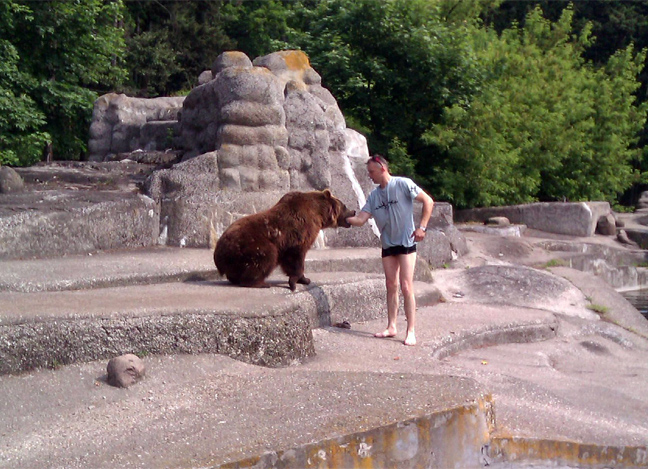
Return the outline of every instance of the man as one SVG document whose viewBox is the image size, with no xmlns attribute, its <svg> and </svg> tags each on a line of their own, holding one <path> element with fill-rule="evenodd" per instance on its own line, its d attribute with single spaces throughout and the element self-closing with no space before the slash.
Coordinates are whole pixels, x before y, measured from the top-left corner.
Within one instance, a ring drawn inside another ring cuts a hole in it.
<svg viewBox="0 0 648 469">
<path fill-rule="evenodd" d="M 371 156 L 366 165 L 370 179 L 378 185 L 370 194 L 365 205 L 357 215 L 346 219 L 352 226 L 362 226 L 373 216 L 381 235 L 382 261 L 386 279 L 388 320 L 387 327 L 384 331 L 374 334 L 378 338 L 393 337 L 397 335 L 397 318 L 399 303 L 399 283 L 404 299 L 404 308 L 407 321 L 407 329 L 404 345 L 416 345 L 415 327 L 416 323 L 416 306 L 413 279 L 416 260 L 416 244 L 425 238 L 426 228 L 432 213 L 434 200 L 410 179 L 390 175 L 387 160 L 379 155 Z M 421 202 L 423 207 L 420 226 L 415 227 L 413 217 L 413 200 Z"/>
</svg>

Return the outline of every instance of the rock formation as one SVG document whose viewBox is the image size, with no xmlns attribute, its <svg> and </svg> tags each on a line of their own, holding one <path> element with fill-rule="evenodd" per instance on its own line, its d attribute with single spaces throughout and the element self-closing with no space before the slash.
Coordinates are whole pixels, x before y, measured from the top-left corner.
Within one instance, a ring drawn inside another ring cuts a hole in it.
<svg viewBox="0 0 648 469">
<path fill-rule="evenodd" d="M 24 182 L 18 173 L 13 169 L 7 166 L 0 165 L 0 194 L 6 194 L 11 193 L 20 192 L 24 190 Z"/>
<path fill-rule="evenodd" d="M 329 189 L 351 209 L 359 209 L 365 203 L 365 196 L 373 187 L 366 174 L 365 163 L 368 157 L 366 138 L 348 127 L 334 97 L 322 84 L 320 75 L 311 67 L 307 56 L 301 51 L 288 50 L 277 52 L 251 60 L 242 52 L 225 52 L 214 61 L 211 70 L 201 74 L 198 85 L 184 98 L 157 98 L 153 100 L 140 100 L 112 94 L 101 97 L 95 105 L 90 141 L 91 159 L 115 160 L 121 151 L 178 151 L 183 160 L 170 168 L 155 171 L 145 185 L 145 190 L 156 202 L 160 224 L 159 244 L 201 247 L 212 245 L 230 223 L 241 216 L 269 208 L 286 192 Z M 369 224 L 359 229 L 322 232 L 318 242 L 319 246 L 375 246 L 379 245 L 376 228 Z M 449 251 L 440 256 L 447 261 L 453 257 Z M 443 230 L 450 225 L 441 222 L 436 229 Z"/>
<path fill-rule="evenodd" d="M 173 245 L 203 246 L 214 241 L 234 219 L 269 207 L 289 190 L 309 191 L 329 188 L 350 206 L 359 206 L 358 193 L 363 194 L 369 187 L 359 188 L 353 169 L 359 162 L 352 163 L 349 150 L 355 145 L 357 155 L 363 166 L 369 151 L 357 151 L 362 136 L 346 127 L 344 118 L 333 96 L 321 84 L 321 78 L 311 67 L 305 54 L 298 51 L 282 51 L 252 60 L 240 52 L 226 52 L 215 60 L 211 70 L 212 80 L 196 87 L 186 98 L 179 116 L 179 131 L 184 161 L 171 169 L 157 172 L 148 183 L 149 194 L 160 204 L 160 217 L 164 240 Z M 351 233 L 331 232 L 325 242 L 329 246 L 352 245 L 373 245 L 378 241 L 369 227 Z"/>
<path fill-rule="evenodd" d="M 185 97 L 163 97 L 151 99 L 135 98 L 129 97 L 123 94 L 110 93 L 100 97 L 94 104 L 92 123 L 90 127 L 90 138 L 88 144 L 88 160 L 93 161 L 106 161 L 118 154 L 131 152 L 137 150 L 164 150 L 173 147 L 173 137 L 177 130 L 177 116 Z"/>
</svg>

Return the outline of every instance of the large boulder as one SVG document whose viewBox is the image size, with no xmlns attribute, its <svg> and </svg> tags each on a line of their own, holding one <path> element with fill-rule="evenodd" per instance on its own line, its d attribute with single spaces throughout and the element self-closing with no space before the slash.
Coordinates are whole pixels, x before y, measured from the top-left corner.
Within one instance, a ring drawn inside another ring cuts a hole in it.
<svg viewBox="0 0 648 469">
<path fill-rule="evenodd" d="M 293 190 L 305 191 L 329 188 L 351 208 L 364 204 L 363 188 L 358 185 L 354 168 L 347 151 L 348 142 L 354 140 L 354 151 L 361 155 L 363 167 L 368 155 L 364 138 L 347 128 L 342 114 L 330 92 L 322 87 L 320 77 L 310 66 L 307 56 L 302 51 L 281 51 L 251 61 L 241 52 L 226 52 L 217 58 L 212 67 L 212 80 L 194 88 L 184 101 L 180 117 L 180 131 L 185 163 L 155 174 L 148 183 L 149 194 L 160 203 L 162 237 L 167 243 L 200 246 L 213 242 L 235 218 L 273 206 L 283 193 Z M 358 230 L 329 230 L 320 240 L 328 246 L 352 245 L 357 246 L 376 245 L 377 239 L 371 227 Z M 201 161 L 189 165 L 192 158 Z M 363 143 L 364 151 L 357 150 Z"/>
<path fill-rule="evenodd" d="M 177 118 L 185 97 L 164 97 L 149 99 L 129 97 L 123 94 L 109 93 L 95 100 L 88 144 L 88 161 L 104 161 L 112 155 L 140 150 L 164 150 L 173 147 L 173 139 L 178 130 Z"/>
<path fill-rule="evenodd" d="M 18 173 L 13 169 L 7 166 L 0 165 L 0 194 L 6 194 L 11 193 L 20 192 L 24 190 L 24 182 Z"/>
<path fill-rule="evenodd" d="M 583 237 L 594 236 L 599 219 L 612 213 L 608 202 L 595 201 L 591 202 L 541 202 L 522 205 L 468 209 L 455 212 L 455 222 L 484 222 L 493 217 L 506 217 L 512 223 L 525 225 L 530 228 L 551 233 Z"/>
<path fill-rule="evenodd" d="M 33 257 L 38 258 L 57 257 L 70 254 L 83 254 L 104 250 L 149 247 L 155 243 L 159 231 L 158 220 L 155 216 L 155 204 L 151 198 L 137 193 L 101 191 L 71 191 L 49 191 L 45 193 L 22 192 L 3 196 L 0 201 L 0 260 Z"/>
</svg>

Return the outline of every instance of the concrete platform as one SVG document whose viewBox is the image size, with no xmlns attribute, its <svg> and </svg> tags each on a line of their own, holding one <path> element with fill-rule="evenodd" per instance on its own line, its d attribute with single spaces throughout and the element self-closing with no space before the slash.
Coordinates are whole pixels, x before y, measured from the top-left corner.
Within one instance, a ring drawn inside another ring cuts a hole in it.
<svg viewBox="0 0 648 469">
<path fill-rule="evenodd" d="M 555 280 L 543 298 L 523 296 L 510 305 L 479 291 L 468 291 L 470 262 L 431 272 L 419 268 L 417 347 L 403 346 L 404 318 L 399 316 L 399 337 L 375 340 L 373 333 L 384 328 L 384 282 L 375 250 L 311 250 L 308 267 L 312 284 L 292 293 L 279 273 L 271 279 L 272 289 L 238 289 L 215 277 L 209 250 L 156 249 L 148 251 L 106 253 L 96 256 L 75 256 L 49 261 L 11 261 L 0 264 L 0 384 L 0 468 L 227 467 L 459 467 L 648 467 L 648 339 L 624 326 L 623 316 L 633 315 L 606 286 L 597 284 L 597 300 L 615 308 L 616 325 L 592 314 L 582 289 L 588 280 L 579 273 L 578 286 Z M 147 378 L 128 389 L 115 389 L 104 382 L 108 357 L 127 352 L 137 352 L 147 365 Z M 509 299 L 511 270 L 504 271 L 508 277 L 487 286 Z M 342 320 L 350 321 L 350 330 L 332 326 Z"/>
</svg>

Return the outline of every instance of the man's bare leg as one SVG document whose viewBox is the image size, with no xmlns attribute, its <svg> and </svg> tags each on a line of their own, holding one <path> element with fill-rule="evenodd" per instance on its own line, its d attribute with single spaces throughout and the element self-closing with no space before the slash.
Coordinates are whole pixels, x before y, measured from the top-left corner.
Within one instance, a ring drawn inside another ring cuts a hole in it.
<svg viewBox="0 0 648 469">
<path fill-rule="evenodd" d="M 400 264 L 397 256 L 387 256 L 382 259 L 386 281 L 387 297 L 388 321 L 387 328 L 383 331 L 373 335 L 378 338 L 394 337 L 397 333 L 397 318 L 399 303 L 399 278 Z"/>
<path fill-rule="evenodd" d="M 415 327 L 416 325 L 416 304 L 413 279 L 416 260 L 416 252 L 410 254 L 398 256 L 400 268 L 400 284 L 404 299 L 404 307 L 407 323 L 407 330 L 404 345 L 416 345 Z"/>
</svg>

